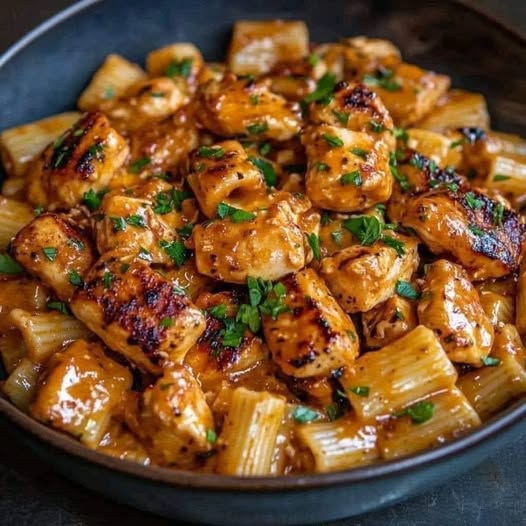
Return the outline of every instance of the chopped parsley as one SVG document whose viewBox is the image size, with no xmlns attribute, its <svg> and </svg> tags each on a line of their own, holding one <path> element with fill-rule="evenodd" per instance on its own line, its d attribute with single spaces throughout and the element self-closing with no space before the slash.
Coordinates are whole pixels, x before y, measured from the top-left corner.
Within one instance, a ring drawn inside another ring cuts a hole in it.
<svg viewBox="0 0 526 526">
<path fill-rule="evenodd" d="M 360 242 L 362 245 L 369 246 L 380 239 L 383 227 L 381 222 L 376 217 L 372 216 L 360 215 L 362 216 L 356 216 L 346 219 L 342 223 L 343 227 L 350 231 Z"/>
<path fill-rule="evenodd" d="M 259 103 L 259 96 L 254 94 L 249 96 L 249 100 L 252 106 L 253 105 L 258 105 Z"/>
<path fill-rule="evenodd" d="M 370 388 L 367 386 L 353 386 L 348 388 L 348 392 L 349 391 L 361 397 L 367 397 L 369 396 Z"/>
<path fill-rule="evenodd" d="M 319 101 L 322 102 L 327 99 L 333 92 L 334 88 L 336 84 L 335 76 L 330 73 L 326 73 L 318 80 L 317 85 L 314 91 L 307 95 L 302 101 L 306 104 Z"/>
<path fill-rule="evenodd" d="M 223 202 L 220 202 L 217 208 L 217 214 L 219 218 L 223 219 L 228 216 L 233 223 L 239 223 L 253 220 L 256 216 L 254 213 L 245 211 L 231 206 Z"/>
<path fill-rule="evenodd" d="M 321 215 L 320 224 L 323 226 L 325 226 L 331 223 L 332 223 L 333 219 L 331 217 L 329 212 L 325 211 L 323 211 Z"/>
<path fill-rule="evenodd" d="M 57 252 L 57 248 L 53 247 L 45 247 L 41 249 L 44 255 L 49 261 L 53 262 L 56 260 Z"/>
<path fill-rule="evenodd" d="M 289 309 L 283 302 L 283 300 L 287 294 L 287 289 L 283 284 L 278 282 L 272 288 L 264 302 L 260 304 L 259 308 L 261 313 L 271 316 L 274 321 L 280 314 L 288 311 Z"/>
<path fill-rule="evenodd" d="M 260 122 L 258 123 L 254 123 L 247 126 L 246 127 L 247 132 L 252 135 L 258 135 L 268 131 L 269 128 L 267 123 L 265 122 Z"/>
<path fill-rule="evenodd" d="M 266 183 L 270 187 L 275 187 L 278 181 L 278 177 L 271 162 L 259 157 L 249 156 L 249 160 L 262 174 Z"/>
<path fill-rule="evenodd" d="M 394 126 L 391 132 L 395 139 L 399 140 L 404 143 L 407 143 L 409 139 L 409 136 L 405 128 L 398 127 Z"/>
<path fill-rule="evenodd" d="M 68 279 L 70 284 L 78 287 L 83 285 L 83 280 L 81 276 L 77 270 L 70 270 L 68 274 Z"/>
<path fill-rule="evenodd" d="M 307 235 L 307 237 L 308 243 L 312 250 L 314 258 L 318 261 L 322 260 L 321 259 L 320 241 L 319 236 L 315 233 L 311 233 Z"/>
<path fill-rule="evenodd" d="M 174 322 L 173 318 L 169 317 L 163 317 L 160 323 L 160 326 L 164 328 L 169 328 L 173 326 Z"/>
<path fill-rule="evenodd" d="M 33 212 L 35 216 L 39 216 L 40 215 L 44 212 L 45 208 L 41 205 L 38 205 L 34 207 Z"/>
<path fill-rule="evenodd" d="M 222 321 L 225 325 L 225 328 L 220 331 L 221 341 L 222 345 L 226 347 L 239 347 L 243 339 L 243 337 L 247 327 L 244 323 L 238 323 L 235 318 L 226 318 Z"/>
<path fill-rule="evenodd" d="M 189 239 L 192 233 L 194 225 L 190 223 L 189 223 L 176 230 L 179 236 L 184 240 Z"/>
<path fill-rule="evenodd" d="M 332 110 L 332 113 L 335 117 L 343 126 L 347 126 L 348 125 L 349 117 L 350 117 L 348 113 L 342 112 L 336 110 Z"/>
<path fill-rule="evenodd" d="M 462 138 L 451 142 L 449 147 L 450 149 L 454 149 L 462 145 L 466 142 L 466 138 Z"/>
<path fill-rule="evenodd" d="M 107 271 L 106 271 L 103 276 L 103 283 L 104 289 L 109 289 L 111 286 L 115 278 L 115 277 L 111 272 Z"/>
<path fill-rule="evenodd" d="M 125 231 L 126 229 L 126 224 L 127 226 L 126 220 L 122 217 L 110 217 L 110 221 L 112 222 L 114 232 Z"/>
<path fill-rule="evenodd" d="M 340 230 L 335 231 L 331 232 L 331 237 L 334 243 L 339 247 L 343 246 L 342 245 L 343 232 Z"/>
<path fill-rule="evenodd" d="M 380 133 L 384 131 L 385 130 L 385 126 L 383 124 L 373 120 L 372 120 L 370 121 L 369 122 L 369 126 L 372 132 L 376 133 Z"/>
<path fill-rule="evenodd" d="M 402 86 L 394 77 L 393 71 L 389 69 L 381 69 L 376 72 L 377 75 L 365 74 L 363 78 L 363 83 L 368 86 L 376 86 L 381 88 L 387 91 L 395 92 L 400 90 Z"/>
<path fill-rule="evenodd" d="M 238 312 L 236 316 L 236 321 L 245 324 L 253 333 L 257 333 L 261 327 L 261 320 L 258 308 L 252 305 L 242 304 L 239 308 Z"/>
<path fill-rule="evenodd" d="M 153 211 L 157 214 L 163 215 L 172 212 L 173 210 L 177 211 L 181 211 L 183 201 L 191 197 L 193 195 L 189 192 L 173 188 L 171 191 L 161 192 L 155 196 L 155 204 L 153 207 Z"/>
<path fill-rule="evenodd" d="M 325 409 L 328 418 L 331 422 L 336 420 L 342 416 L 342 412 L 340 407 L 337 403 L 333 403 L 328 405 Z"/>
<path fill-rule="evenodd" d="M 407 177 L 399 173 L 397 166 L 396 154 L 391 153 L 389 157 L 389 165 L 391 173 L 393 177 L 399 184 L 403 192 L 410 190 L 411 186 L 408 181 Z"/>
<path fill-rule="evenodd" d="M 81 251 L 85 249 L 85 245 L 80 239 L 76 238 L 68 238 L 67 243 L 67 245 L 72 247 L 79 251 Z"/>
<path fill-rule="evenodd" d="M 408 299 L 415 300 L 419 298 L 420 294 L 414 287 L 411 283 L 406 281 L 401 280 L 397 282 L 395 288 L 396 293 L 400 296 Z"/>
<path fill-rule="evenodd" d="M 115 89 L 111 86 L 107 86 L 104 90 L 103 94 L 103 98 L 106 100 L 110 100 L 114 98 L 115 96 Z"/>
<path fill-rule="evenodd" d="M 350 149 L 350 151 L 351 153 L 364 159 L 366 158 L 369 152 L 366 150 L 361 148 L 355 147 L 354 147 Z"/>
<path fill-rule="evenodd" d="M 494 367 L 499 365 L 501 363 L 501 359 L 494 357 L 489 356 L 481 358 L 481 361 L 484 366 Z"/>
<path fill-rule="evenodd" d="M 70 312 L 65 302 L 61 301 L 48 301 L 46 305 L 49 310 L 54 310 L 59 312 L 62 314 L 66 315 L 70 315 Z"/>
<path fill-rule="evenodd" d="M 343 142 L 339 137 L 332 135 L 326 134 L 322 134 L 322 137 L 329 146 L 330 148 L 341 147 L 345 144 Z"/>
<path fill-rule="evenodd" d="M 147 226 L 143 217 L 137 214 L 129 215 L 126 219 L 126 223 L 131 226 L 138 228 L 146 228 Z"/>
<path fill-rule="evenodd" d="M 221 320 L 225 319 L 227 311 L 227 308 L 225 304 L 218 304 L 208 309 L 208 313 L 213 317 L 219 320 Z"/>
<path fill-rule="evenodd" d="M 198 154 L 203 157 L 218 159 L 222 158 L 224 156 L 225 152 L 224 148 L 220 147 L 201 146 L 198 150 Z"/>
<path fill-rule="evenodd" d="M 165 75 L 171 78 L 178 77 L 182 77 L 187 78 L 190 76 L 192 68 L 193 60 L 192 58 L 185 58 L 180 61 L 175 60 L 171 62 L 165 70 Z"/>
<path fill-rule="evenodd" d="M 390 236 L 384 235 L 383 235 L 381 239 L 384 244 L 394 249 L 399 257 L 405 255 L 405 246 L 403 242 L 397 239 Z"/>
<path fill-rule="evenodd" d="M 265 142 L 261 144 L 260 145 L 258 149 L 260 155 L 264 156 L 268 155 L 271 151 L 272 150 L 272 146 L 269 142 Z"/>
<path fill-rule="evenodd" d="M 474 235 L 478 236 L 482 236 L 485 234 L 484 230 L 483 230 L 477 226 L 472 224 L 470 224 L 469 226 L 468 224 L 468 228 Z"/>
<path fill-rule="evenodd" d="M 83 202 L 88 208 L 92 212 L 99 208 L 101 204 L 103 196 L 109 191 L 106 189 L 96 192 L 92 188 L 83 194 Z"/>
<path fill-rule="evenodd" d="M 361 174 L 359 170 L 343 174 L 340 178 L 340 183 L 343 185 L 347 185 L 351 184 L 355 186 L 361 186 L 362 184 Z"/>
<path fill-rule="evenodd" d="M 152 261 L 152 256 L 150 252 L 146 248 L 142 247 L 140 247 L 138 258 L 145 261 L 150 262 Z"/>
<path fill-rule="evenodd" d="M 512 176 L 501 174 L 495 174 L 493 178 L 493 181 L 496 182 L 509 180 L 511 177 Z"/>
<path fill-rule="evenodd" d="M 189 254 L 184 245 L 181 241 L 177 241 L 169 242 L 165 240 L 160 240 L 159 245 L 170 258 L 176 266 L 181 267 L 185 263 L 189 256 Z"/>
<path fill-rule="evenodd" d="M 394 414 L 394 416 L 397 417 L 405 416 L 405 415 L 409 416 L 414 424 L 420 424 L 425 422 L 431 419 L 434 413 L 435 407 L 433 403 L 425 401 L 421 401 L 416 403 L 405 409 Z"/>
<path fill-rule="evenodd" d="M 313 53 L 312 53 L 308 56 L 307 60 L 309 65 L 313 67 L 314 67 L 319 63 L 320 59 L 320 58 L 317 54 Z"/>
<path fill-rule="evenodd" d="M 321 162 L 318 162 L 314 165 L 318 172 L 319 171 L 329 171 L 330 169 L 329 165 L 325 163 Z"/>
<path fill-rule="evenodd" d="M 319 416 L 317 412 L 307 407 L 303 406 L 296 406 L 293 412 L 292 411 L 292 416 L 296 422 L 303 424 L 316 420 Z"/>
<path fill-rule="evenodd" d="M 208 443 L 213 444 L 217 441 L 217 433 L 212 429 L 207 429 L 206 432 L 206 439 Z"/>
<path fill-rule="evenodd" d="M 13 275 L 22 273 L 24 269 L 21 265 L 13 259 L 10 255 L 6 254 L 0 254 L 0 273 L 4 274 Z"/>
<path fill-rule="evenodd" d="M 142 172 L 145 168 L 151 164 L 151 158 L 147 157 L 146 157 L 135 160 L 131 163 L 130 164 L 128 169 L 129 171 L 130 172 L 134 174 L 138 174 Z"/>
<path fill-rule="evenodd" d="M 477 198 L 475 194 L 472 192 L 467 192 L 464 198 L 467 205 L 468 206 L 473 209 L 479 209 L 483 207 L 485 202 L 481 199 Z"/>
<path fill-rule="evenodd" d="M 492 217 L 493 223 L 497 226 L 502 226 L 502 222 L 504 214 L 504 209 L 505 211 L 504 205 L 501 203 L 497 203 L 494 207 L 492 211 Z"/>
</svg>

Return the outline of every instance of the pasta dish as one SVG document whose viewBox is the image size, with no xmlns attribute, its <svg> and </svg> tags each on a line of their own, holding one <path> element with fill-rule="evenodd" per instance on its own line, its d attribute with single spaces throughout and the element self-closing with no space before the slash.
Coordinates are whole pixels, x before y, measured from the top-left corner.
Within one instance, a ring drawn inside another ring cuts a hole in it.
<svg viewBox="0 0 526 526">
<path fill-rule="evenodd" d="M 522 212 L 526 197 L 526 139 L 491 129 L 486 102 L 482 94 L 451 88 L 449 77 L 405 62 L 393 42 L 359 36 L 324 44 L 312 43 L 303 21 L 237 21 L 225 63 L 208 63 L 191 43 L 176 43 L 148 53 L 145 69 L 116 54 L 109 55 L 78 99 L 78 109 L 2 131 L 0 145 L 5 174 L 0 201 L 0 350 L 4 371 L 1 391 L 13 404 L 36 419 L 92 449 L 133 462 L 237 476 L 255 476 L 343 470 L 413 454 L 466 434 L 526 393 L 525 350 L 521 339 L 526 337 L 526 263 L 521 263 L 525 227 Z"/>
</svg>

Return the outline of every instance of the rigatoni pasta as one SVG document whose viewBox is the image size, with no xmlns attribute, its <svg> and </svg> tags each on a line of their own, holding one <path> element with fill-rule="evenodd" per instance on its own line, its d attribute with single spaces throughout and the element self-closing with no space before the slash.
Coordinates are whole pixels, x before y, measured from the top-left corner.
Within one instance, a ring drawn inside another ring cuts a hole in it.
<svg viewBox="0 0 526 526">
<path fill-rule="evenodd" d="M 109 54 L 78 99 L 78 110 L 2 131 L 0 148 L 7 175 L 0 199 L 0 355 L 3 363 L 2 394 L 35 419 L 104 454 L 143 464 L 243 477 L 256 477 L 345 470 L 415 454 L 470 432 L 525 393 L 526 275 L 523 258 L 526 140 L 492 129 L 484 95 L 450 88 L 450 77 L 405 62 L 393 42 L 359 36 L 313 45 L 303 21 L 246 21 L 236 23 L 226 62 L 206 62 L 195 44 L 172 42 L 147 54 L 145 70 L 117 54 Z"/>
</svg>

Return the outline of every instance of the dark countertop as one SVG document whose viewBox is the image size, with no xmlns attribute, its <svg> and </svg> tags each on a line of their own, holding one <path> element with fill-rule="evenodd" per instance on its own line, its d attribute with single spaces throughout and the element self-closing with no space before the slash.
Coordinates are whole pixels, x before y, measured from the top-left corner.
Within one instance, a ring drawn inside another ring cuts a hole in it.
<svg viewBox="0 0 526 526">
<path fill-rule="evenodd" d="M 384 510 L 331 524 L 331 526 L 475 526 L 518 526 L 526 524 L 526 475 L 526 436 L 519 442 L 497 454 L 472 471 L 420 496 Z M 0 526 L 107 526 L 124 523 L 128 526 L 166 526 L 173 523 L 111 502 L 66 480 L 40 461 L 27 449 L 18 447 L 11 435 L 0 435 Z M 71 0 L 0 0 L 0 52 L 37 24 L 61 8 L 71 4 Z M 526 3 L 522 0 L 485 0 L 479 2 L 526 32 Z"/>
</svg>

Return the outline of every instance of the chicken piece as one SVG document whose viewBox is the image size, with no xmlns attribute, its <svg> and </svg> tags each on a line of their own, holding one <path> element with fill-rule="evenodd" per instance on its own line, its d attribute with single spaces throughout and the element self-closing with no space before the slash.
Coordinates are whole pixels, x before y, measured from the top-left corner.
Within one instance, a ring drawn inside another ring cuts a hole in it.
<svg viewBox="0 0 526 526">
<path fill-rule="evenodd" d="M 462 267 L 446 260 L 439 260 L 428 266 L 422 290 L 422 298 L 418 306 L 418 316 L 420 323 L 433 330 L 436 334 L 449 357 L 452 361 L 470 364 L 476 367 L 483 365 L 482 361 L 489 353 L 493 344 L 494 330 L 481 305 L 478 293 L 469 280 L 467 274 Z"/>
<path fill-rule="evenodd" d="M 391 215 L 392 207 L 388 208 L 391 219 L 398 219 L 404 226 L 413 228 L 422 240 L 434 254 L 451 256 L 467 270 L 471 279 L 476 281 L 504 276 L 517 269 L 520 262 L 520 254 L 525 230 L 517 214 L 500 203 L 477 191 L 452 190 L 451 188 L 440 188 L 409 198 L 405 203 L 396 218 Z"/>
<path fill-rule="evenodd" d="M 300 108 L 297 103 L 287 102 L 284 98 L 269 91 L 265 82 L 251 79 L 237 79 L 233 74 L 228 74 L 220 81 L 210 81 L 201 88 L 198 98 L 197 117 L 203 127 L 216 134 L 229 137 L 241 135 L 247 135 L 253 138 L 285 141 L 291 138 L 300 131 L 302 121 Z"/>
<path fill-rule="evenodd" d="M 133 254 L 142 253 L 151 263 L 169 264 L 173 262 L 166 247 L 173 246 L 177 238 L 174 232 L 164 220 L 162 215 L 157 213 L 160 209 L 151 202 L 141 199 L 117 195 L 109 195 L 104 198 L 101 208 L 101 219 L 97 221 L 95 227 L 97 247 L 100 255 L 116 249 L 124 249 Z M 184 259 L 184 248 L 178 240 L 182 254 Z"/>
<path fill-rule="evenodd" d="M 82 340 L 76 340 L 64 350 L 53 354 L 40 377 L 35 400 L 31 406 L 31 415 L 38 420 L 72 435 L 89 447 L 96 448 L 108 426 L 112 413 L 122 401 L 125 393 L 131 388 L 132 380 L 130 372 L 124 367 L 105 355 L 100 345 Z"/>
<path fill-rule="evenodd" d="M 284 377 L 284 380 L 291 392 L 295 394 L 299 400 L 304 401 L 309 404 L 317 406 L 321 412 L 325 412 L 325 408 L 333 404 L 335 395 L 340 388 L 336 378 L 341 370 L 337 370 L 333 375 L 327 376 L 300 378 L 291 376 Z"/>
<path fill-rule="evenodd" d="M 340 212 L 360 211 L 373 205 L 388 200 L 392 190 L 392 178 L 389 167 L 389 149 L 385 142 L 363 132 L 356 132 L 324 124 L 304 132 L 301 140 L 305 146 L 308 159 L 308 167 L 306 177 L 306 191 L 312 202 L 319 207 Z"/>
<path fill-rule="evenodd" d="M 401 244 L 398 250 L 386 244 L 382 241 L 377 241 L 369 246 L 355 245 L 344 249 L 322 260 L 320 270 L 321 274 L 335 298 L 346 312 L 352 313 L 369 311 L 394 295 L 397 281 L 409 281 L 419 262 L 419 258 L 417 250 L 418 244 L 416 238 L 397 234 L 391 238 Z"/>
<path fill-rule="evenodd" d="M 415 303 L 396 295 L 388 299 L 388 300 L 369 311 L 362 313 L 362 324 L 365 343 L 369 349 L 375 349 L 383 347 L 389 344 L 412 330 L 418 325 L 418 321 L 416 313 L 416 308 Z"/>
<path fill-rule="evenodd" d="M 59 214 L 46 213 L 37 217 L 17 234 L 11 243 L 10 250 L 12 255 L 28 272 L 36 277 L 53 290 L 59 298 L 66 301 L 70 299 L 77 286 L 97 259 L 91 241 L 86 235 L 76 228 L 74 224 Z"/>
<path fill-rule="evenodd" d="M 121 135 L 112 128 L 107 118 L 100 112 L 86 113 L 77 123 L 58 139 L 47 147 L 42 153 L 29 167 L 27 173 L 27 199 L 33 204 L 42 206 L 48 210 L 67 209 L 74 207 L 82 201 L 84 194 L 90 190 L 99 191 L 105 188 L 113 176 L 126 160 L 129 150 L 128 145 Z"/>
<path fill-rule="evenodd" d="M 358 353 L 359 345 L 356 330 L 352 321 L 343 311 L 329 291 L 321 278 L 310 268 L 289 276 L 280 282 L 286 291 L 283 295 L 271 298 L 275 304 L 274 315 L 266 314 L 262 317 L 264 335 L 274 361 L 284 374 L 299 378 L 329 376 L 339 369 L 351 365 Z"/>
<path fill-rule="evenodd" d="M 205 397 L 197 381 L 187 369 L 180 365 L 171 365 L 163 370 L 163 376 L 158 379 L 155 384 L 145 390 L 139 402 L 136 420 L 128 423 L 147 448 L 152 458 L 161 465 L 187 468 L 196 467 L 205 455 L 211 451 L 212 446 L 208 438 L 209 432 L 214 430 L 214 422 L 212 413 L 206 402 Z"/>
<path fill-rule="evenodd" d="M 334 126 L 343 127 L 355 132 L 369 133 L 375 140 L 382 139 L 387 145 L 390 151 L 395 149 L 395 139 L 392 133 L 393 121 L 390 115 L 379 96 L 363 84 L 350 83 L 345 81 L 337 84 L 334 89 L 333 96 L 327 100 L 323 99 L 312 103 L 309 108 L 310 120 L 314 123 L 321 124 L 325 123 Z"/>
<path fill-rule="evenodd" d="M 111 421 L 96 450 L 110 456 L 134 462 L 146 466 L 150 465 L 151 461 L 146 450 L 134 434 L 129 431 L 125 425 L 117 421 Z"/>
<path fill-rule="evenodd" d="M 185 364 L 189 366 L 205 392 L 212 392 L 216 393 L 221 389 L 223 381 L 229 381 L 253 368 L 261 361 L 267 358 L 268 352 L 265 348 L 261 339 L 247 328 L 242 332 L 243 325 L 235 320 L 241 303 L 239 295 L 233 291 L 216 293 L 203 292 L 196 300 L 196 305 L 206 311 L 206 329 L 196 344 L 186 355 Z"/>
<path fill-rule="evenodd" d="M 397 126 L 406 127 L 415 123 L 420 120 L 433 110 L 438 101 L 447 91 L 450 85 L 449 77 L 424 70 L 414 65 L 402 63 L 392 69 L 379 68 L 373 75 L 369 74 L 364 75 L 363 82 L 379 95 Z"/>
<path fill-rule="evenodd" d="M 159 366 L 162 361 L 181 362 L 189 349 L 194 345 L 205 329 L 204 315 L 186 296 L 167 279 L 154 270 L 143 259 L 130 257 L 127 252 L 116 251 L 105 254 L 95 265 L 86 277 L 84 287 L 77 290 L 71 302 L 71 308 L 76 317 L 82 321 L 113 350 L 122 354 L 142 368 L 153 373 L 160 372 Z"/>
<path fill-rule="evenodd" d="M 360 79 L 366 73 L 372 73 L 380 68 L 387 69 L 391 69 L 399 65 L 401 61 L 401 55 L 399 50 L 392 42 L 381 39 L 370 38 L 363 36 L 341 39 L 344 66 L 345 78 L 353 78 Z"/>
<path fill-rule="evenodd" d="M 268 280 L 276 280 L 305 266 L 309 255 L 302 230 L 295 221 L 295 215 L 286 201 L 268 205 L 266 209 L 250 212 L 224 207 L 224 219 L 196 225 L 193 230 L 192 241 L 195 250 L 196 266 L 200 273 L 225 282 L 241 284 L 245 283 L 248 275 L 255 276 Z"/>
<path fill-rule="evenodd" d="M 101 104 L 101 109 L 108 117 L 116 128 L 122 133 L 127 133 L 135 131 L 141 128 L 165 120 L 189 102 L 186 83 L 181 79 L 171 79 L 167 77 L 159 77 L 138 82 L 133 85 L 121 96 L 107 101 Z"/>
<path fill-rule="evenodd" d="M 523 344 L 516 326 L 511 324 L 505 324 L 495 328 L 495 337 L 491 354 L 498 358 L 502 359 L 506 356 L 513 356 L 522 367 L 525 368 L 526 358 L 526 349 Z"/>
<path fill-rule="evenodd" d="M 130 134 L 131 159 L 139 160 L 144 159 L 145 168 L 150 173 L 162 173 L 167 172 L 179 175 L 185 166 L 189 152 L 198 146 L 198 135 L 197 130 L 190 116 L 181 111 L 172 118 L 148 125 Z"/>
<path fill-rule="evenodd" d="M 202 146 L 192 153 L 190 160 L 190 173 L 187 178 L 188 182 L 194 193 L 204 214 L 210 218 L 216 217 L 218 205 L 222 202 L 235 206 L 244 193 L 264 192 L 265 182 L 262 173 L 255 164 L 251 162 L 244 149 L 238 141 L 224 141 L 211 146 Z"/>
<path fill-rule="evenodd" d="M 267 72 L 280 62 L 298 60 L 308 55 L 309 50 L 309 37 L 307 25 L 302 21 L 292 21 L 276 20 L 258 21 L 242 20 L 235 22 L 228 55 L 228 68 L 237 75 L 259 75 Z"/>
</svg>

